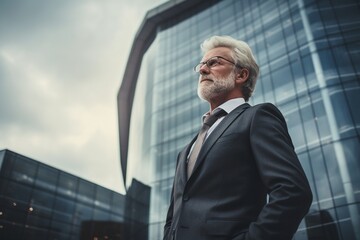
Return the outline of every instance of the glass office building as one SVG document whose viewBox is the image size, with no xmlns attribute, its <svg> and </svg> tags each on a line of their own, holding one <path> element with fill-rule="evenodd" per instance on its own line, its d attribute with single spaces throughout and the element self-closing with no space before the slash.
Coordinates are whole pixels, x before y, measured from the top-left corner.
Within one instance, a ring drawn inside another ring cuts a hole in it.
<svg viewBox="0 0 360 240">
<path fill-rule="evenodd" d="M 13 240 L 36 240 L 40 239 L 63 240 L 115 239 L 119 240 L 132 239 L 140 240 L 148 238 L 147 226 L 149 213 L 149 204 L 150 188 L 136 181 L 133 181 L 127 196 L 125 196 L 80 178 L 8 150 L 1 150 L 0 155 L 0 239 Z M 133 195 L 137 196 L 135 201 Z"/>
<path fill-rule="evenodd" d="M 127 185 L 135 178 L 151 186 L 149 240 L 161 239 L 165 217 L 168 206 L 178 152 L 194 137 L 200 126 L 200 116 L 208 110 L 208 105 L 199 99 L 196 92 L 198 75 L 192 69 L 201 60 L 200 42 L 213 35 L 228 35 L 246 41 L 251 47 L 260 67 L 260 75 L 251 104 L 271 102 L 278 106 L 284 115 L 298 155 L 310 182 L 314 198 L 309 214 L 303 220 L 294 238 L 299 240 L 322 239 L 360 240 L 360 80 L 360 3 L 356 0 L 278 0 L 270 1 L 248 0 L 200 1 L 170 1 L 148 12 L 136 36 L 118 96 L 121 163 L 124 176 Z"/>
</svg>

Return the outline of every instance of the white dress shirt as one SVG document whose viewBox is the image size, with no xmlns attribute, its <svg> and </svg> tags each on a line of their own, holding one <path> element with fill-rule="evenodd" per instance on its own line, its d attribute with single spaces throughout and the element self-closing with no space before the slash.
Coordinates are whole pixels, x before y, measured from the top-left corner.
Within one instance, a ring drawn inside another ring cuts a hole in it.
<svg viewBox="0 0 360 240">
<path fill-rule="evenodd" d="M 241 105 L 245 103 L 245 100 L 242 98 L 234 98 L 236 99 L 231 99 L 222 104 L 213 110 L 220 108 L 224 110 L 228 114 L 236 108 Z M 206 134 L 205 141 L 208 137 L 219 124 L 224 118 L 226 115 L 217 120 L 209 129 Z M 201 122 L 203 125 L 204 118 L 211 112 L 206 112 L 202 117 L 202 122 Z M 194 142 L 188 155 L 187 158 L 189 158 L 195 144 L 195 142 Z"/>
<path fill-rule="evenodd" d="M 228 114 L 236 108 L 241 105 L 245 103 L 245 100 L 242 98 L 234 98 L 236 99 L 231 99 L 222 104 L 213 110 L 220 108 L 224 110 Z M 209 129 L 206 135 L 206 136 L 205 140 L 213 131 L 219 124 L 224 118 L 226 115 L 217 120 Z M 204 118 L 210 113 L 208 112 L 202 116 L 202 123 L 204 119 Z"/>
</svg>

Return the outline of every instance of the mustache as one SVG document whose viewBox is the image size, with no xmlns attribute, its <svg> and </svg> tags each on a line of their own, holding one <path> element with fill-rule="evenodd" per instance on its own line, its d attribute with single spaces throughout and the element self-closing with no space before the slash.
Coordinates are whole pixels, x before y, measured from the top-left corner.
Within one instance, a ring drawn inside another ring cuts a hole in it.
<svg viewBox="0 0 360 240">
<path fill-rule="evenodd" d="M 214 79 L 212 77 L 208 76 L 202 76 L 199 80 L 199 82 L 208 81 L 214 81 Z"/>
</svg>

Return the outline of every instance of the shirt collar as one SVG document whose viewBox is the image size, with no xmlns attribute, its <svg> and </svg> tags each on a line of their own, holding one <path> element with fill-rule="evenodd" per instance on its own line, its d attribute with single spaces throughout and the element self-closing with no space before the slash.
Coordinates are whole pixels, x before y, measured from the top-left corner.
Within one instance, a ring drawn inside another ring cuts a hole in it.
<svg viewBox="0 0 360 240">
<path fill-rule="evenodd" d="M 231 99 L 222 104 L 215 109 L 220 108 L 226 111 L 227 113 L 228 114 L 236 108 L 241 105 L 245 103 L 245 100 L 242 98 L 234 98 L 236 99 Z"/>
<path fill-rule="evenodd" d="M 213 110 L 220 108 L 227 112 L 227 114 L 228 114 L 236 108 L 241 105 L 245 103 L 245 102 L 244 98 L 233 98 L 235 99 L 231 99 L 225 102 Z M 210 113 L 209 111 L 202 116 L 202 120 Z"/>
</svg>

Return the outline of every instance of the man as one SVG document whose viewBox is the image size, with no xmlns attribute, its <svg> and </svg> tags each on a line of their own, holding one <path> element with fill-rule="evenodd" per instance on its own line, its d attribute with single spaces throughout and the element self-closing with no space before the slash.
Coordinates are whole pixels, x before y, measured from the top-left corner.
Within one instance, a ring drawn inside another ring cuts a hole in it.
<svg viewBox="0 0 360 240">
<path fill-rule="evenodd" d="M 306 177 L 295 152 L 283 116 L 275 106 L 269 103 L 251 106 L 247 103 L 254 89 L 259 70 L 249 46 L 244 42 L 225 36 L 215 36 L 202 43 L 203 59 L 194 69 L 200 73 L 198 85 L 198 96 L 209 102 L 211 115 L 223 112 L 214 119 L 215 123 L 204 124 L 207 132 L 201 131 L 183 151 L 179 153 L 171 198 L 164 231 L 164 240 L 271 240 L 290 240 L 296 231 L 301 220 L 307 212 L 312 201 L 312 194 Z M 205 140 L 201 139 L 205 134 Z"/>
</svg>

